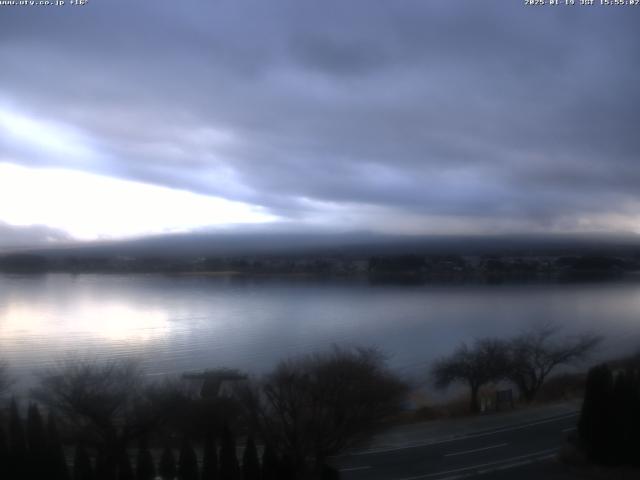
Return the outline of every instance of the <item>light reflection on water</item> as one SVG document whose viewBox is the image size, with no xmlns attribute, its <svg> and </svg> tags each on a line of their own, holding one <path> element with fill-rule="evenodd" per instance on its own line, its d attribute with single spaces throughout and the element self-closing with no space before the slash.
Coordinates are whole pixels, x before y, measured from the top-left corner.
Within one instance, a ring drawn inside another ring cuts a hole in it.
<svg viewBox="0 0 640 480">
<path fill-rule="evenodd" d="M 618 283 L 567 285 L 476 286 L 374 286 L 352 283 L 195 277 L 49 274 L 38 276 L 18 276 L 0 275 L 0 358 L 8 359 L 18 377 L 38 370 L 69 354 L 102 358 L 137 357 L 143 361 L 149 373 L 177 373 L 187 370 L 225 366 L 263 372 L 284 356 L 316 350 L 337 343 L 379 346 L 391 355 L 390 364 L 404 372 L 423 375 L 432 359 L 451 351 L 459 342 L 485 335 L 511 335 L 534 323 L 550 320 L 564 325 L 567 333 L 595 330 L 605 334 L 608 339 L 600 354 L 625 353 L 640 346 L 640 283 Z"/>
</svg>

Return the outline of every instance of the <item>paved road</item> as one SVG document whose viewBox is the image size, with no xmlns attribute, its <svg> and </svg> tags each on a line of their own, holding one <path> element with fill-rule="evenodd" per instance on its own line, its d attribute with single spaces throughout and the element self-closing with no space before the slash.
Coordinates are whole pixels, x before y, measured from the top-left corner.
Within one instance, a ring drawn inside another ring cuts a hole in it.
<svg viewBox="0 0 640 480">
<path fill-rule="evenodd" d="M 373 450 L 336 458 L 344 480 L 449 480 L 477 476 L 482 479 L 515 478 L 522 479 L 547 477 L 543 472 L 550 468 L 545 461 L 553 458 L 565 440 L 570 431 L 576 427 L 577 413 L 573 413 L 516 425 L 512 425 L 467 435 L 459 438 L 442 441 L 433 441 L 402 448 Z"/>
</svg>

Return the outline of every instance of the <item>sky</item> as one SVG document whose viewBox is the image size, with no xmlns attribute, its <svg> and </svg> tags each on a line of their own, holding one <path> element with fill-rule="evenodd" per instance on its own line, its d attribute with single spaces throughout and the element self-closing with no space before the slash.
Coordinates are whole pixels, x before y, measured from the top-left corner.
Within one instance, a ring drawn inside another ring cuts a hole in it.
<svg viewBox="0 0 640 480">
<path fill-rule="evenodd" d="M 524 1 L 418 0 L 197 0 L 137 2 L 118 0 L 90 0 L 83 6 L 0 6 L 0 244 L 112 239 L 161 233 L 243 228 L 382 232 L 412 234 L 640 232 L 640 54 L 640 6 L 524 6 Z"/>
</svg>

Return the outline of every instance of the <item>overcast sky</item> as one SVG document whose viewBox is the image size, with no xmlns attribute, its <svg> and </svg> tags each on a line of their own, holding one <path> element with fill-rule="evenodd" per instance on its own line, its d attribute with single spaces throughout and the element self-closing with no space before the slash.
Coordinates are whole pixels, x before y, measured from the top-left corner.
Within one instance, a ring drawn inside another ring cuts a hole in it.
<svg viewBox="0 0 640 480">
<path fill-rule="evenodd" d="M 93 239 L 264 223 L 269 228 L 368 230 L 401 233 L 587 232 L 640 231 L 640 7 L 525 7 L 523 1 L 421 0 L 255 1 L 221 0 L 173 1 L 89 0 L 85 7 L 0 7 L 0 238 Z"/>
</svg>

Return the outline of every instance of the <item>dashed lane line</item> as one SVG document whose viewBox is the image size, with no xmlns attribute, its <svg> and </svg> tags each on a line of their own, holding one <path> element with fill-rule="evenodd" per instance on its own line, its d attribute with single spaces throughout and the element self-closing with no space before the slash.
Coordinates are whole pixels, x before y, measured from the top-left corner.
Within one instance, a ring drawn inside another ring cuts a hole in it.
<svg viewBox="0 0 640 480">
<path fill-rule="evenodd" d="M 357 467 L 343 468 L 338 471 L 342 472 L 351 472 L 356 471 L 367 470 L 371 468 L 371 466 L 361 466 Z"/>
<path fill-rule="evenodd" d="M 482 451 L 492 449 L 503 447 L 508 445 L 508 443 L 503 443 L 499 444 L 475 449 L 458 452 L 446 454 L 443 456 L 448 457 L 463 455 Z"/>
</svg>

